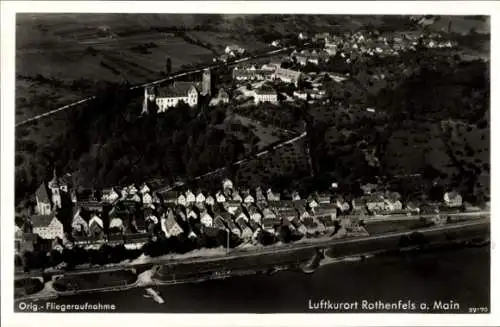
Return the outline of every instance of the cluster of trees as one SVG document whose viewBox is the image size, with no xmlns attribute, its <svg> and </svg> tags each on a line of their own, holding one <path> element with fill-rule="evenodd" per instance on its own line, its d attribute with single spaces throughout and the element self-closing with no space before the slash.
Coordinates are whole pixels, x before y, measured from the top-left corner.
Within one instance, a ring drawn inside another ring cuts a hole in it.
<svg viewBox="0 0 500 327">
<path fill-rule="evenodd" d="M 481 148 L 488 148 L 486 136 L 481 138 L 484 143 L 481 147 L 476 129 L 488 134 L 489 89 L 488 63 L 480 61 L 462 62 L 459 57 L 444 56 L 438 51 L 427 50 L 416 53 L 409 52 L 394 58 L 370 58 L 351 70 L 351 78 L 341 83 L 327 83 L 328 97 L 337 105 L 351 107 L 350 112 L 356 109 L 363 113 L 367 107 L 375 108 L 377 112 L 372 118 L 351 114 L 350 123 L 346 125 L 337 120 L 325 120 L 317 115 L 308 118 L 312 160 L 315 164 L 317 174 L 332 172 L 350 184 L 358 177 L 402 175 L 434 171 L 434 174 L 423 174 L 431 183 L 438 175 L 445 186 L 458 188 L 468 200 L 484 199 L 486 191 L 481 191 L 477 180 L 489 174 L 489 164 L 482 162 Z M 469 137 L 451 138 L 433 126 L 449 118 L 467 123 Z M 371 167 L 367 161 L 366 150 L 374 150 L 373 156 L 379 159 L 381 167 Z M 467 160 L 462 159 L 456 149 L 464 149 L 463 155 L 469 148 Z M 381 74 L 386 78 L 380 84 L 372 77 Z M 331 138 L 335 129 L 339 135 L 349 135 L 349 137 Z M 307 108 L 308 113 L 317 112 L 317 108 Z M 387 119 L 380 119 L 378 112 L 382 112 Z"/>
</svg>

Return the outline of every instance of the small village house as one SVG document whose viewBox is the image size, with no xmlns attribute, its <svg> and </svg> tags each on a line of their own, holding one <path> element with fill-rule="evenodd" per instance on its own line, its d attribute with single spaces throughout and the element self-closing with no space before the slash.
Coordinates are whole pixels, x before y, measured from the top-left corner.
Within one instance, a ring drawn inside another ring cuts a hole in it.
<svg viewBox="0 0 500 327">
<path fill-rule="evenodd" d="M 201 224 L 202 224 L 207 227 L 212 227 L 213 225 L 213 218 L 206 210 L 201 213 L 200 214 L 200 220 Z"/>
<path fill-rule="evenodd" d="M 317 200 L 313 197 L 310 197 L 308 200 L 308 204 L 309 208 L 314 209 L 319 206 L 319 204 Z"/>
<path fill-rule="evenodd" d="M 276 214 L 269 208 L 264 208 L 262 211 L 262 219 L 274 219 L 276 218 Z"/>
<path fill-rule="evenodd" d="M 145 205 L 151 205 L 153 202 L 153 197 L 148 193 L 142 193 L 142 203 Z"/>
<path fill-rule="evenodd" d="M 240 207 L 239 207 L 233 214 L 235 220 L 240 218 L 245 220 L 246 221 L 250 220 L 249 219 L 249 218 L 244 210 Z"/>
<path fill-rule="evenodd" d="M 226 201 L 224 204 L 224 206 L 225 210 L 231 214 L 234 214 L 241 206 L 240 202 L 234 201 Z"/>
<path fill-rule="evenodd" d="M 297 207 L 298 214 L 299 220 L 303 221 L 308 218 L 310 218 L 310 214 L 309 213 L 306 209 L 307 208 L 300 206 L 302 207 Z"/>
<path fill-rule="evenodd" d="M 237 190 L 234 190 L 232 195 L 232 199 L 233 201 L 241 203 L 243 200 L 240 194 Z"/>
<path fill-rule="evenodd" d="M 64 232 L 63 225 L 55 216 L 51 215 L 36 215 L 31 217 L 31 221 L 33 233 L 38 235 L 44 239 L 54 239 L 58 237 L 62 239 L 64 236 Z"/>
<path fill-rule="evenodd" d="M 95 238 L 93 239 L 102 238 L 104 235 L 104 225 L 103 221 L 100 217 L 95 214 L 93 214 L 89 221 L 89 236 Z"/>
<path fill-rule="evenodd" d="M 255 201 L 254 197 L 250 194 L 248 194 L 244 197 L 243 202 L 247 204 L 251 204 L 255 202 Z"/>
<path fill-rule="evenodd" d="M 276 218 L 263 218 L 262 221 L 262 229 L 267 232 L 272 234 L 276 234 L 278 228 L 281 224 L 280 220 Z"/>
<path fill-rule="evenodd" d="M 144 183 L 140 186 L 139 191 L 142 195 L 143 194 L 149 193 L 151 191 L 147 184 Z"/>
<path fill-rule="evenodd" d="M 128 190 L 128 194 L 131 195 L 135 195 L 138 191 L 134 184 L 133 184 L 129 186 L 127 192 Z"/>
<path fill-rule="evenodd" d="M 241 232 L 241 233 L 240 237 L 245 240 L 249 240 L 252 238 L 253 234 L 253 233 L 252 229 L 248 226 L 247 222 L 244 218 L 240 217 L 236 217 L 235 221 L 237 226 Z"/>
<path fill-rule="evenodd" d="M 450 191 L 452 192 L 446 192 L 444 195 L 444 202 L 446 206 L 451 207 L 458 207 L 462 206 L 462 197 L 459 193 L 455 191 Z"/>
<path fill-rule="evenodd" d="M 49 195 L 49 191 L 46 184 L 42 183 L 39 187 L 35 193 L 36 203 L 36 213 L 39 215 L 50 215 L 52 212 L 52 204 Z"/>
<path fill-rule="evenodd" d="M 198 191 L 196 195 L 195 200 L 198 203 L 205 203 L 206 199 L 205 195 L 202 193 L 204 192 Z"/>
<path fill-rule="evenodd" d="M 110 217 L 109 230 L 110 234 L 123 234 L 125 230 L 125 227 L 123 221 L 120 217 L 116 216 L 112 217 Z"/>
<path fill-rule="evenodd" d="M 215 204 L 215 200 L 212 195 L 208 195 L 206 198 L 205 203 L 208 206 L 213 206 Z"/>
<path fill-rule="evenodd" d="M 116 191 L 115 189 L 111 187 L 112 188 L 107 188 L 102 190 L 102 200 L 103 202 L 111 204 L 118 200 L 120 197 L 120 196 Z"/>
<path fill-rule="evenodd" d="M 249 206 L 247 210 L 249 215 L 250 220 L 252 220 L 256 222 L 256 223 L 260 223 L 262 218 L 262 215 L 259 210 L 255 205 L 251 205 L 253 206 Z"/>
<path fill-rule="evenodd" d="M 277 193 L 275 193 L 269 188 L 266 193 L 267 197 L 267 201 L 272 202 L 276 201 L 280 201 L 280 195 Z"/>
<path fill-rule="evenodd" d="M 196 202 L 196 198 L 194 194 L 191 190 L 187 190 L 185 194 L 186 200 L 187 205 L 191 205 Z"/>
<path fill-rule="evenodd" d="M 319 217 L 326 217 L 332 221 L 336 220 L 337 216 L 337 206 L 334 204 L 326 203 L 314 209 L 314 216 Z"/>
<path fill-rule="evenodd" d="M 295 191 L 293 191 L 291 196 L 293 201 L 301 200 L 301 196 L 300 196 L 299 192 Z"/>
<path fill-rule="evenodd" d="M 226 215 L 222 215 L 222 217 L 223 217 L 227 227 L 230 232 L 239 237 L 240 235 L 241 237 L 241 231 L 235 223 L 232 218 L 231 215 L 227 214 Z"/>
<path fill-rule="evenodd" d="M 186 213 L 186 215 L 187 219 L 198 219 L 198 215 L 194 208 L 187 208 Z"/>
<path fill-rule="evenodd" d="M 169 213 L 161 218 L 161 228 L 167 238 L 174 237 L 179 235 L 183 233 L 183 229 L 181 227 L 177 222 L 172 212 Z"/>
<path fill-rule="evenodd" d="M 366 207 L 370 213 L 375 214 L 378 212 L 383 212 L 385 208 L 385 200 L 383 196 L 379 195 L 368 195 L 370 196 L 365 196 L 366 206 Z"/>
<path fill-rule="evenodd" d="M 222 181 L 222 189 L 224 190 L 229 189 L 233 189 L 233 183 L 230 179 L 226 178 Z"/>
<path fill-rule="evenodd" d="M 224 192 L 218 191 L 216 195 L 216 202 L 218 203 L 222 203 L 226 202 L 226 198 L 224 194 L 222 193 Z"/>
<path fill-rule="evenodd" d="M 85 220 L 82 216 L 81 209 L 77 208 L 73 215 L 72 224 L 71 223 L 72 230 L 72 234 L 74 235 L 87 236 L 89 232 L 89 228 L 87 220 Z"/>
<path fill-rule="evenodd" d="M 176 202 L 177 204 L 185 207 L 187 204 L 186 196 L 183 194 L 179 194 L 177 198 L 177 202 Z"/>
</svg>

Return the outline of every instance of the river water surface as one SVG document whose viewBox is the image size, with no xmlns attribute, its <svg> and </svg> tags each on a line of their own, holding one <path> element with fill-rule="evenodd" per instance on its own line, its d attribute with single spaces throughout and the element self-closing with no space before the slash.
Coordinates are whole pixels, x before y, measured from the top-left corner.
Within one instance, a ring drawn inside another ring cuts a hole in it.
<svg viewBox="0 0 500 327">
<path fill-rule="evenodd" d="M 144 287 L 118 292 L 107 292 L 84 294 L 50 300 L 59 304 L 81 304 L 87 302 L 91 304 L 115 304 L 117 312 L 194 313 L 278 313 L 339 312 L 332 310 L 313 310 L 309 308 L 311 304 L 321 300 L 336 302 L 360 302 L 364 300 L 372 302 L 380 300 L 385 302 L 410 301 L 417 305 L 417 310 L 380 310 L 371 312 L 423 312 L 418 309 L 419 303 L 426 303 L 432 308 L 434 301 L 453 302 L 455 306 L 448 313 L 468 312 L 471 307 L 489 308 L 490 298 L 490 255 L 489 247 L 471 248 L 380 258 L 375 257 L 364 261 L 338 263 L 322 266 L 312 274 L 290 271 L 282 271 L 272 275 L 253 275 L 194 283 L 154 287 L 164 299 L 166 303 L 160 304 L 145 296 Z M 359 308 L 359 312 L 370 312 Z"/>
</svg>

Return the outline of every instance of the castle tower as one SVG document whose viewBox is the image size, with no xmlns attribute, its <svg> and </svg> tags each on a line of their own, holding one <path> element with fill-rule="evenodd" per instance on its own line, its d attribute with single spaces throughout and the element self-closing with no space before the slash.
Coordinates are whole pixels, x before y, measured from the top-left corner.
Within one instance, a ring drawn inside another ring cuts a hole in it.
<svg viewBox="0 0 500 327">
<path fill-rule="evenodd" d="M 211 80 L 211 72 L 209 68 L 205 68 L 203 72 L 202 83 L 202 90 L 201 94 L 204 96 L 210 96 L 211 94 L 211 85 L 212 87 Z"/>
<path fill-rule="evenodd" d="M 150 86 L 146 86 L 144 89 L 144 97 L 143 106 L 141 114 L 147 113 L 149 112 L 149 108 L 148 107 L 149 102 L 154 102 L 156 99 L 156 93 L 154 87 Z"/>
</svg>

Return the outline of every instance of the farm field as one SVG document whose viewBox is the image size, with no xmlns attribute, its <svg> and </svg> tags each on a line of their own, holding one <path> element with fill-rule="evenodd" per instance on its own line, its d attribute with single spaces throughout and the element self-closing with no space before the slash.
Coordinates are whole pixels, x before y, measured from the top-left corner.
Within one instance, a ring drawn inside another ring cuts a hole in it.
<svg viewBox="0 0 500 327">
<path fill-rule="evenodd" d="M 208 31 L 193 31 L 189 33 L 189 34 L 196 39 L 206 43 L 211 44 L 218 53 L 223 53 L 226 46 L 233 44 L 235 44 L 251 52 L 256 51 L 261 51 L 269 48 L 269 45 L 265 44 L 264 42 L 260 41 L 254 36 L 246 34 L 245 35 L 239 34 L 232 32 L 226 32 L 224 33 Z"/>
<path fill-rule="evenodd" d="M 19 111 L 16 118 L 23 119 L 57 107 L 72 101 L 77 98 L 94 93 L 96 84 L 104 81 L 121 83 L 127 81 L 133 85 L 160 78 L 165 69 L 166 57 L 172 60 L 172 71 L 179 70 L 182 65 L 211 61 L 213 55 L 210 50 L 187 42 L 173 34 L 147 30 L 141 31 L 142 26 L 148 26 L 149 19 L 135 17 L 136 23 L 132 24 L 140 33 L 130 34 L 129 16 L 113 16 L 89 15 L 80 20 L 83 15 L 19 15 L 16 32 L 16 65 L 17 87 L 16 98 Z M 84 81 L 87 87 L 67 90 L 76 81 Z M 39 77 L 45 81 L 33 83 L 29 80 Z M 43 105 L 33 105 L 36 100 L 42 100 Z M 165 23 L 159 26 L 172 26 Z"/>
</svg>

